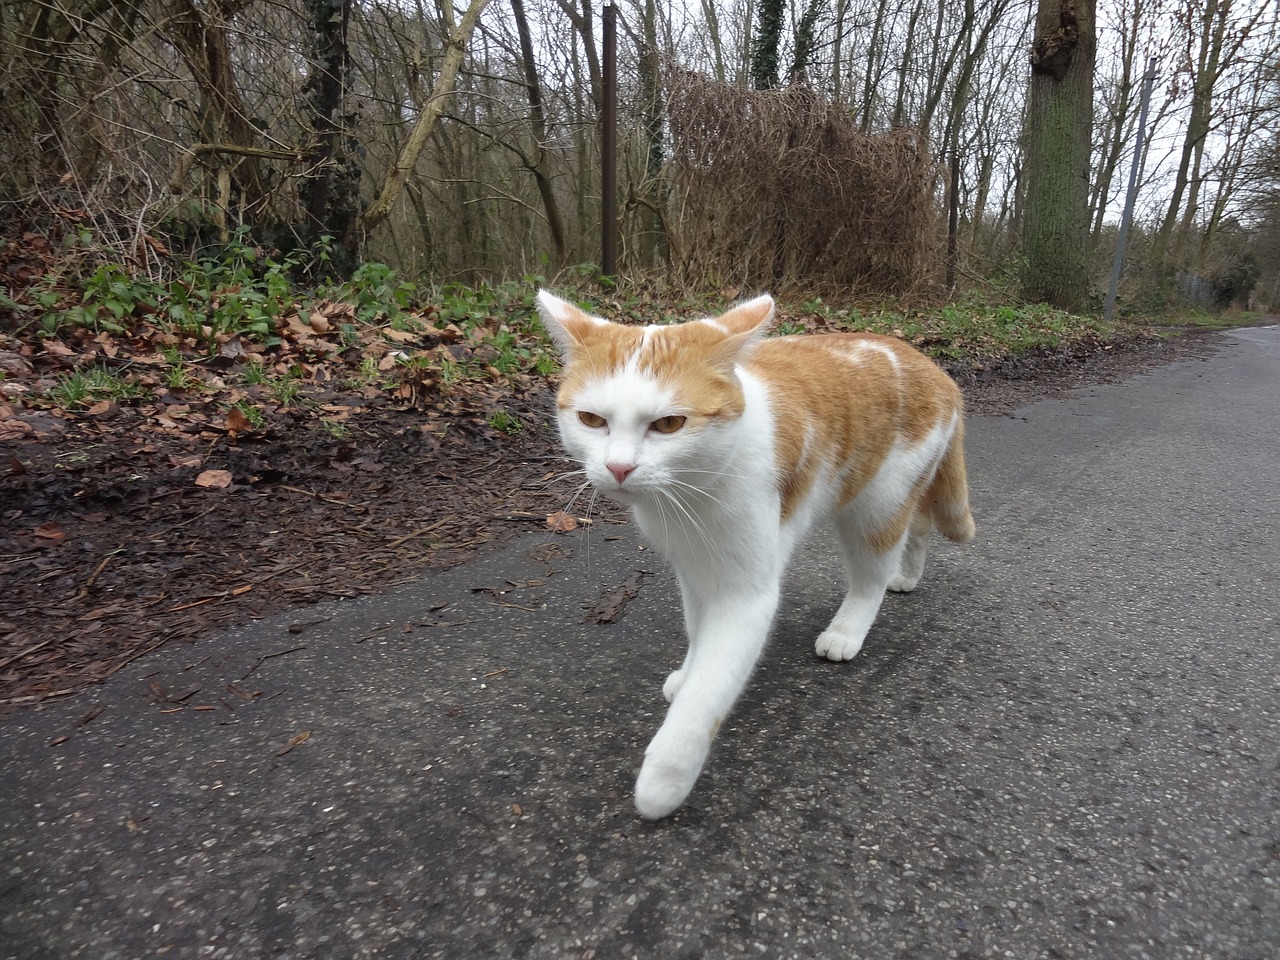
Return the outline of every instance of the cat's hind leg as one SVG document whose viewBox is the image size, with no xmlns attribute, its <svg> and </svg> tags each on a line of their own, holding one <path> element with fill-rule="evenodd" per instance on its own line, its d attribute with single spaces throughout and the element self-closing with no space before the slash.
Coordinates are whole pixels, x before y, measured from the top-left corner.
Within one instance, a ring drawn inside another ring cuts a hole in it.
<svg viewBox="0 0 1280 960">
<path fill-rule="evenodd" d="M 906 542 L 901 554 L 897 571 L 887 584 L 888 590 L 896 592 L 909 592 L 915 589 L 922 576 L 928 549 L 928 540 L 933 528 L 933 522 L 930 515 L 925 509 L 917 508 L 914 513 L 908 531 Z"/>
<path fill-rule="evenodd" d="M 849 591 L 829 626 L 816 638 L 815 653 L 832 661 L 850 660 L 859 652 L 878 611 L 889 583 L 899 572 L 908 540 L 905 522 L 900 528 L 896 539 L 891 539 L 886 547 L 883 533 L 877 536 L 868 535 L 862 524 L 846 513 L 836 519 L 836 529 L 845 562 Z"/>
</svg>

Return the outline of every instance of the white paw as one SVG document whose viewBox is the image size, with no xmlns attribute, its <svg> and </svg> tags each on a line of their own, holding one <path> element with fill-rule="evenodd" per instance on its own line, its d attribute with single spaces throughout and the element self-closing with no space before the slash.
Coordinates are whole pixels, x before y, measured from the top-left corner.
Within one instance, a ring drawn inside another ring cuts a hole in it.
<svg viewBox="0 0 1280 960">
<path fill-rule="evenodd" d="M 686 671 L 682 668 L 671 672 L 663 685 L 663 694 L 668 703 L 672 701 L 683 685 L 685 678 Z"/>
<path fill-rule="evenodd" d="M 854 633 L 832 624 L 819 636 L 815 644 L 815 651 L 818 655 L 837 662 L 851 660 L 861 649 L 865 635 L 865 631 Z"/>
<path fill-rule="evenodd" d="M 915 589 L 921 579 L 920 576 L 911 577 L 901 574 L 896 575 L 888 582 L 887 587 L 888 591 L 904 593 L 909 592 Z"/>
<path fill-rule="evenodd" d="M 663 727 L 646 750 L 645 760 L 636 783 L 635 794 L 635 807 L 640 816 L 649 820 L 658 820 L 671 814 L 683 803 L 695 784 L 709 751 L 710 739 L 670 733 Z"/>
</svg>

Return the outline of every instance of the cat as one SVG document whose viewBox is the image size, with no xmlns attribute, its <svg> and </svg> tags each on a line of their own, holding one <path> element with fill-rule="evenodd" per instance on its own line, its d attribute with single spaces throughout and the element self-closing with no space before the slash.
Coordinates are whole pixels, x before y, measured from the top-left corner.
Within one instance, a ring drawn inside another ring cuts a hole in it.
<svg viewBox="0 0 1280 960">
<path fill-rule="evenodd" d="M 931 529 L 958 543 L 974 536 L 964 459 L 962 395 L 953 380 L 922 353 L 894 338 L 864 333 L 764 337 L 775 313 L 773 299 L 765 294 L 711 318 L 670 325 L 627 326 L 597 318 L 543 290 L 535 301 L 545 325 L 565 362 L 555 404 L 563 446 L 599 491 L 629 507 L 641 531 L 673 567 L 681 593 L 689 648 L 682 664 L 662 686 L 669 712 L 647 748 L 635 788 L 635 808 L 643 818 L 657 820 L 674 812 L 691 792 L 722 723 L 747 681 L 764 646 L 778 603 L 784 568 L 796 544 L 817 521 L 832 522 L 844 557 L 849 590 L 833 619 L 816 640 L 816 654 L 837 662 L 856 656 L 887 590 L 910 592 L 921 579 Z"/>
</svg>

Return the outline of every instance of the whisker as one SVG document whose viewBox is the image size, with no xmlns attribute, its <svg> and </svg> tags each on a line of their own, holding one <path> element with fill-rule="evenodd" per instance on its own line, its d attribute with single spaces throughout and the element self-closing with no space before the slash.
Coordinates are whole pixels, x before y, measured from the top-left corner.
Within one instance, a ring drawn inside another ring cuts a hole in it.
<svg viewBox="0 0 1280 960">
<path fill-rule="evenodd" d="M 716 545 L 703 525 L 689 506 L 680 499 L 675 490 L 664 488 L 659 491 L 681 512 L 688 521 L 689 525 L 700 537 L 706 546 L 714 552 Z"/>
<path fill-rule="evenodd" d="M 752 479 L 752 476 L 722 471 L 712 470 L 705 468 L 669 468 L 669 472 L 673 474 L 685 473 L 684 474 L 694 473 L 707 476 L 722 477 L 733 479 Z"/>
<path fill-rule="evenodd" d="M 722 506 L 728 506 L 724 501 L 701 488 L 683 481 L 671 477 L 670 483 L 693 492 Z"/>
</svg>

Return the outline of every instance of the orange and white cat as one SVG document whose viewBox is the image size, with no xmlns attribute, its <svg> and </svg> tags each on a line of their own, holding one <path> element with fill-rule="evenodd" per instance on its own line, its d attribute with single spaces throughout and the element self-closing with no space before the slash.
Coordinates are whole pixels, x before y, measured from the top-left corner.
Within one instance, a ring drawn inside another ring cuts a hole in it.
<svg viewBox="0 0 1280 960">
<path fill-rule="evenodd" d="M 857 655 L 887 590 L 910 591 L 921 578 L 931 528 L 960 543 L 974 536 L 964 463 L 962 397 L 955 383 L 929 359 L 899 340 L 870 334 L 838 334 L 763 338 L 773 314 L 773 300 L 763 295 L 712 318 L 665 326 L 626 326 L 605 321 L 543 291 L 537 301 L 541 317 L 566 359 L 556 405 L 563 443 L 595 488 L 630 508 L 642 532 L 674 567 L 682 595 L 688 648 L 683 664 L 664 682 L 667 716 L 647 748 L 634 799 L 640 816 L 655 820 L 676 811 L 694 786 L 719 728 L 742 690 L 764 646 L 776 610 L 785 564 L 803 535 L 818 520 L 832 523 L 844 556 L 849 592 L 816 644 L 816 654 L 838 662 Z"/>
</svg>

